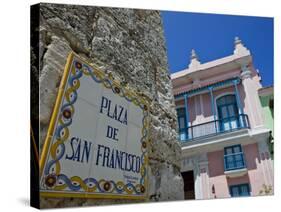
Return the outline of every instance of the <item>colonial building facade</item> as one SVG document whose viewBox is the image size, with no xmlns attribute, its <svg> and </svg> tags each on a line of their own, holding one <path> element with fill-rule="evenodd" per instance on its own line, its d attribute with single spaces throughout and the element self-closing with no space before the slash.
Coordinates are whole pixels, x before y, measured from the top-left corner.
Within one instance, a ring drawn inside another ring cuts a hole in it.
<svg viewBox="0 0 281 212">
<path fill-rule="evenodd" d="M 243 44 L 240 39 L 236 36 L 234 51 L 232 55 L 205 63 L 201 64 L 194 50 L 192 50 L 189 67 L 171 75 L 173 89 L 178 117 L 179 133 L 178 137 L 182 147 L 182 158 L 181 171 L 184 181 L 185 199 L 206 199 L 245 196 L 253 196 L 271 193 L 273 189 L 273 162 L 269 152 L 268 142 L 270 129 L 266 128 L 258 93 L 261 86 L 261 77 L 254 67 L 251 53 Z"/>
</svg>

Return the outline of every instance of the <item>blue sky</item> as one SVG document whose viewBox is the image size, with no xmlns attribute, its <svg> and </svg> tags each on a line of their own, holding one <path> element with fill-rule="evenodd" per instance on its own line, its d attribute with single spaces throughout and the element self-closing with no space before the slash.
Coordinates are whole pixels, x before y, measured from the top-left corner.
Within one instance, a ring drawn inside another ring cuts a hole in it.
<svg viewBox="0 0 281 212">
<path fill-rule="evenodd" d="M 192 48 L 194 48 L 201 62 L 202 63 L 230 55 L 233 53 L 234 47 L 234 37 L 237 36 L 241 39 L 243 43 L 251 52 L 255 68 L 259 70 L 262 77 L 262 82 L 263 86 L 268 86 L 273 84 L 273 18 L 260 17 L 242 16 L 224 15 L 182 12 L 162 11 L 161 13 L 163 21 L 165 35 L 168 54 L 169 69 L 171 73 L 182 70 L 188 66 L 190 59 L 190 53 Z"/>
</svg>

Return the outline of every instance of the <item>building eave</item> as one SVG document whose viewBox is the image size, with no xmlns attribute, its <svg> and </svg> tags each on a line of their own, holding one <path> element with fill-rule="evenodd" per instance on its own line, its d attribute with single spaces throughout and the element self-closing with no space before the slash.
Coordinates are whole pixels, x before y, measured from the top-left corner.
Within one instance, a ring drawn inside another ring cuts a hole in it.
<svg viewBox="0 0 281 212">
<path fill-rule="evenodd" d="M 273 86 L 269 86 L 261 88 L 258 90 L 259 96 L 266 96 L 273 95 Z"/>
<path fill-rule="evenodd" d="M 193 78 L 193 75 L 199 75 L 217 67 L 223 68 L 231 63 L 238 68 L 242 66 L 240 65 L 245 63 L 248 64 L 252 61 L 251 55 L 249 54 L 242 55 L 238 56 L 234 54 L 229 56 L 228 56 L 215 60 L 201 64 L 198 67 L 194 68 L 193 67 L 182 70 L 171 74 L 171 79 L 172 81 L 183 77 L 188 77 Z"/>
<path fill-rule="evenodd" d="M 192 95 L 200 93 L 206 91 L 211 87 L 215 89 L 221 87 L 223 87 L 227 85 L 232 85 L 233 83 L 233 81 L 237 81 L 238 85 L 241 81 L 240 78 L 236 77 L 234 78 L 232 78 L 225 80 L 210 84 L 207 85 L 199 88 L 193 89 L 188 91 L 184 91 L 179 93 L 174 94 L 175 99 L 177 99 L 183 97 L 185 95 L 192 96 Z"/>
</svg>

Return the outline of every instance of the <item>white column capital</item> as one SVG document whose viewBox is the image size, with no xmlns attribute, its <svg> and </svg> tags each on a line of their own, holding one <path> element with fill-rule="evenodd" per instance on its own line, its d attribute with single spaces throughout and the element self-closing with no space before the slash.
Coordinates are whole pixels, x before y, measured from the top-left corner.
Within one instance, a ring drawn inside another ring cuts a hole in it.
<svg viewBox="0 0 281 212">
<path fill-rule="evenodd" d="M 249 78 L 251 78 L 252 73 L 247 66 L 248 65 L 242 65 L 241 67 L 242 73 L 241 71 L 241 76 L 242 80 Z"/>
</svg>

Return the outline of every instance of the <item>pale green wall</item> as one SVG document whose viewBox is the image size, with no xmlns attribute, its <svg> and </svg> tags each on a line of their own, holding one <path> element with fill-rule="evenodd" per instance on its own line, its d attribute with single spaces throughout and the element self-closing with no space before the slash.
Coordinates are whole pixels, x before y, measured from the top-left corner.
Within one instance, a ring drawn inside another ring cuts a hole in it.
<svg viewBox="0 0 281 212">
<path fill-rule="evenodd" d="M 272 136 L 274 133 L 274 114 L 273 110 L 269 107 L 269 103 L 270 99 L 273 99 L 273 95 L 271 94 L 272 95 L 264 96 L 260 96 L 261 105 L 262 105 L 263 114 L 265 121 L 265 123 L 266 127 L 272 130 Z"/>
<path fill-rule="evenodd" d="M 269 141 L 269 150 L 273 159 L 274 156 L 274 147 L 273 143 L 274 139 L 274 106 L 272 110 L 269 106 L 269 103 L 272 98 L 273 100 L 273 94 L 270 94 L 265 96 L 260 96 L 261 105 L 262 105 L 263 114 L 265 122 L 265 126 L 271 130 L 272 132 L 273 140 Z"/>
</svg>

